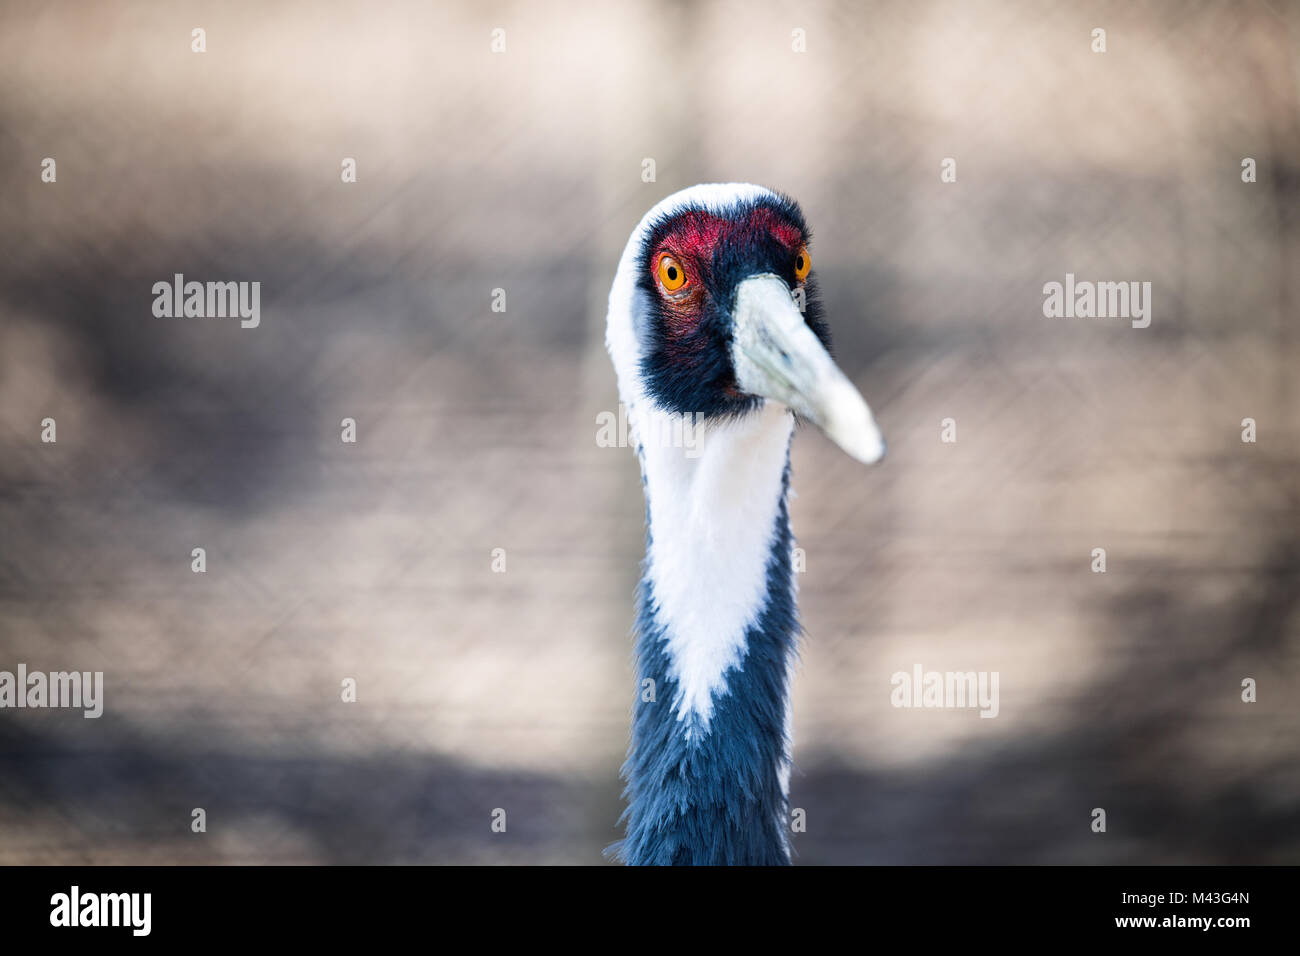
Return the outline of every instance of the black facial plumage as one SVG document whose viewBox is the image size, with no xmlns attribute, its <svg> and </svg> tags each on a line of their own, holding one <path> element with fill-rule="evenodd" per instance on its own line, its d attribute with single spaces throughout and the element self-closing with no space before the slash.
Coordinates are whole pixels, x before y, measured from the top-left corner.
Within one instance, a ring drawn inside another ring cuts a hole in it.
<svg viewBox="0 0 1300 956">
<path fill-rule="evenodd" d="M 764 400 L 739 390 L 731 357 L 732 315 L 738 283 L 752 276 L 772 273 L 794 290 L 799 284 L 794 271 L 798 248 L 810 240 L 810 233 L 798 204 L 788 197 L 772 195 L 733 203 L 724 209 L 696 207 L 675 211 L 652 225 L 643 244 L 638 267 L 638 334 L 642 348 L 641 373 L 650 396 L 663 411 L 714 418 L 736 417 L 755 410 Z M 685 265 L 693 283 L 698 283 L 686 307 L 666 299 L 654 276 L 655 259 L 665 248 Z M 830 338 L 818 298 L 815 272 L 803 281 L 805 321 L 829 352 Z"/>
</svg>

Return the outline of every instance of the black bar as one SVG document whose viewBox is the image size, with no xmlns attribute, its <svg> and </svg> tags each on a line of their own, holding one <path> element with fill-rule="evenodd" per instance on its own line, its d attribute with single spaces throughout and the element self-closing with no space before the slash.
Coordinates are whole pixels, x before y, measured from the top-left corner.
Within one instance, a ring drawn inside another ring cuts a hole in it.
<svg viewBox="0 0 1300 956">
<path fill-rule="evenodd" d="M 252 937 L 328 944 L 437 929 L 437 939 L 453 924 L 501 930 L 533 928 L 544 936 L 562 925 L 565 938 L 621 919 L 632 932 L 657 932 L 646 921 L 674 922 L 693 909 L 692 919 L 760 928 L 760 921 L 816 921 L 820 930 L 841 924 L 864 940 L 880 930 L 905 932 L 928 943 L 937 940 L 1125 939 L 1155 943 L 1203 938 L 1226 944 L 1286 932 L 1297 885 L 1297 867 L 806 868 L 668 873 L 620 868 L 500 868 L 122 867 L 0 868 L 0 912 L 7 942 L 26 938 L 86 943 L 149 939 L 167 942 L 248 943 Z M 52 926 L 61 893 L 70 905 L 74 885 L 85 916 L 100 912 L 100 894 L 149 894 L 148 934 L 134 935 L 143 925 L 143 895 L 133 911 L 117 896 L 104 912 L 120 906 L 120 926 Z M 1150 925 L 1119 924 L 1122 920 L 1154 920 Z M 1185 921 L 1211 919 L 1209 929 Z M 1245 925 L 1221 924 L 1245 918 Z"/>
</svg>

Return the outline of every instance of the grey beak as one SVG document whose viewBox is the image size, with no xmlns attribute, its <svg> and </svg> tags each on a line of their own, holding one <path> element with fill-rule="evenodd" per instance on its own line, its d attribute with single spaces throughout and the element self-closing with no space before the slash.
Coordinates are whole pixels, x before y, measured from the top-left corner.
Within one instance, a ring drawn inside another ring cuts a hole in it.
<svg viewBox="0 0 1300 956">
<path fill-rule="evenodd" d="M 745 392 L 782 402 L 803 417 L 817 425 L 850 456 L 869 465 L 882 459 L 886 446 L 867 403 L 818 340 L 795 305 L 787 284 L 775 275 L 765 274 L 744 279 L 737 288 L 733 317 L 734 332 L 732 357 L 739 387 Z"/>
</svg>

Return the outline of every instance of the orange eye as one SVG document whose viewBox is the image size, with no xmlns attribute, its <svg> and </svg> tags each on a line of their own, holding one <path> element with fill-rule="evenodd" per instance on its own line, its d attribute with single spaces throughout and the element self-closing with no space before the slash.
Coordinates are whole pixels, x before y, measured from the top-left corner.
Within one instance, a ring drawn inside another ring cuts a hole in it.
<svg viewBox="0 0 1300 956">
<path fill-rule="evenodd" d="M 658 279 L 664 289 L 671 292 L 679 289 L 686 283 L 686 274 L 680 263 L 672 255 L 663 255 L 659 260 L 657 269 Z"/>
<path fill-rule="evenodd" d="M 811 259 L 806 246 L 801 246 L 796 255 L 795 262 L 795 273 L 797 280 L 802 281 L 807 277 L 811 269 Z"/>
</svg>

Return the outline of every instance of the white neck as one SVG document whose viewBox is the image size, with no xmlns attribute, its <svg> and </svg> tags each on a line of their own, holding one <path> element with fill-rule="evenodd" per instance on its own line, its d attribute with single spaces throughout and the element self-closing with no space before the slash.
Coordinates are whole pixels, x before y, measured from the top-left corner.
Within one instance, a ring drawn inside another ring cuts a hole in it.
<svg viewBox="0 0 1300 956">
<path fill-rule="evenodd" d="M 634 433 L 647 439 L 640 442 L 648 503 L 649 538 L 646 569 L 656 603 L 656 620 L 665 627 L 668 658 L 679 689 L 674 705 L 679 720 L 692 713 L 708 724 L 714 696 L 726 690 L 726 669 L 742 663 L 745 633 L 765 606 L 768 564 L 782 498 L 793 417 L 785 407 L 769 401 L 759 410 L 738 420 L 700 426 L 696 448 L 666 447 L 654 439 L 664 433 L 669 415 L 642 407 L 634 413 Z"/>
<path fill-rule="evenodd" d="M 742 659 L 745 631 L 763 608 L 767 566 L 780 503 L 794 416 L 783 406 L 772 401 L 743 418 L 700 427 L 696 448 L 666 447 L 652 438 L 673 432 L 673 416 L 655 408 L 641 381 L 636 316 L 649 308 L 637 283 L 638 253 L 653 220 L 689 205 L 721 208 L 736 200 L 772 194 L 767 189 L 743 184 L 696 186 L 668 197 L 645 214 L 626 244 L 610 293 L 606 342 L 618 376 L 620 399 L 627 408 L 634 434 L 643 435 L 641 464 L 646 483 L 650 529 L 647 570 L 657 604 L 657 620 L 666 628 L 667 650 L 680 692 L 673 703 L 679 720 L 692 713 L 708 723 L 713 696 L 725 688 L 725 670 Z"/>
</svg>

